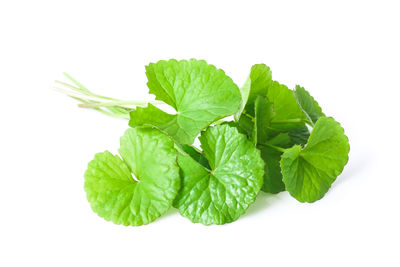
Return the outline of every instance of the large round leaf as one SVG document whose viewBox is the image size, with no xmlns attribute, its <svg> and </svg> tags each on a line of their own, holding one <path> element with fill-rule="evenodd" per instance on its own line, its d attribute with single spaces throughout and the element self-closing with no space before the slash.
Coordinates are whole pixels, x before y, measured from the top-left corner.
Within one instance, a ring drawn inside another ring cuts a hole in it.
<svg viewBox="0 0 400 267">
<path fill-rule="evenodd" d="M 155 95 L 157 100 L 161 100 L 173 107 L 178 112 L 175 114 L 168 114 L 152 105 L 145 108 L 139 107 L 130 114 L 131 118 L 129 124 L 133 126 L 148 124 L 153 125 L 165 131 L 179 143 L 184 144 L 192 144 L 195 138 L 199 133 L 213 122 L 217 120 L 233 114 L 239 109 L 241 99 L 239 89 L 229 77 L 220 69 L 208 64 L 202 60 L 178 60 L 161 61 L 149 64 L 146 68 L 146 73 L 148 80 L 147 84 L 151 93 Z"/>
<path fill-rule="evenodd" d="M 85 189 L 92 208 L 98 215 L 117 224 L 130 225 L 136 226 L 150 223 L 167 211 L 176 196 L 180 186 L 179 168 L 176 162 L 176 152 L 173 141 L 165 134 L 155 128 L 145 127 L 140 127 L 127 130 L 121 139 L 120 153 L 123 159 L 107 151 L 96 154 L 95 158 L 89 163 L 85 176 Z"/>
<path fill-rule="evenodd" d="M 205 167 L 189 156 L 178 156 L 178 162 L 182 172 L 182 186 L 174 203 L 182 215 L 188 218 L 193 222 L 199 222 L 207 225 L 212 224 L 222 224 L 234 221 L 241 215 L 254 200 L 262 185 L 264 164 L 260 156 L 260 153 L 250 141 L 234 127 L 225 124 L 208 128 L 199 138 L 203 152 L 209 163 L 210 169 Z"/>
<path fill-rule="evenodd" d="M 283 153 L 281 161 L 281 165 L 283 180 L 287 191 L 300 202 L 313 202 L 322 198 L 329 189 L 331 185 L 342 171 L 348 160 L 349 147 L 348 138 L 345 136 L 343 128 L 333 118 L 327 117 L 320 117 L 316 123 L 312 131 L 308 141 L 304 149 L 299 145 L 294 146 Z"/>
</svg>

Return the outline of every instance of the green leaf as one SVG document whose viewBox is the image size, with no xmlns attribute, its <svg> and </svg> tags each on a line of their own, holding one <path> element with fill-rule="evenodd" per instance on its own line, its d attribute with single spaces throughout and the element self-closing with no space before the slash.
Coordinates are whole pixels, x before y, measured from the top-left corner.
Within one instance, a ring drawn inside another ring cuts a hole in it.
<svg viewBox="0 0 400 267">
<path fill-rule="evenodd" d="M 261 157 L 263 158 L 265 165 L 264 181 L 261 190 L 265 192 L 275 194 L 285 190 L 285 186 L 282 180 L 282 176 L 280 166 L 280 161 L 282 152 L 276 150 L 270 147 L 261 146 L 260 149 L 261 153 Z"/>
<path fill-rule="evenodd" d="M 146 68 L 146 73 L 148 80 L 148 86 L 151 93 L 155 95 L 157 100 L 161 100 L 173 107 L 177 113 L 175 114 L 168 114 L 151 105 L 145 108 L 139 108 L 131 112 L 130 126 L 138 126 L 148 124 L 156 126 L 166 132 L 179 143 L 184 144 L 192 144 L 195 138 L 199 133 L 213 122 L 217 120 L 233 114 L 239 109 L 241 99 L 239 89 L 227 75 L 221 70 L 201 60 L 178 60 L 161 61 L 154 63 L 150 63 Z"/>
<path fill-rule="evenodd" d="M 180 127 L 177 121 L 177 116 L 175 115 L 168 114 L 149 103 L 146 108 L 138 107 L 134 111 L 130 112 L 130 118 L 129 125 L 133 127 L 147 125 L 151 125 L 156 126 L 167 133 L 172 136 L 177 136 L 185 134 L 185 129 Z"/>
<path fill-rule="evenodd" d="M 321 108 L 311 95 L 310 95 L 308 91 L 296 84 L 296 88 L 294 92 L 294 95 L 296 99 L 298 104 L 313 126 L 319 118 L 325 116 Z"/>
<path fill-rule="evenodd" d="M 264 96 L 258 95 L 255 101 L 255 107 L 254 105 L 255 110 L 253 138 L 254 144 L 265 143 L 271 136 L 275 131 L 270 129 L 271 122 L 275 114 L 273 108 L 273 106 Z"/>
<path fill-rule="evenodd" d="M 265 164 L 264 179 L 262 190 L 265 192 L 274 194 L 285 190 L 285 186 L 282 180 L 282 176 L 281 172 L 280 163 L 282 152 L 272 147 L 273 146 L 284 148 L 290 147 L 293 145 L 290 137 L 288 133 L 280 133 L 266 142 L 266 144 L 261 144 L 257 146 L 261 152 L 261 156 L 263 159 Z"/>
<path fill-rule="evenodd" d="M 333 118 L 327 117 L 321 117 L 316 123 L 312 131 L 307 144 L 304 149 L 299 145 L 294 146 L 283 153 L 281 161 L 281 166 L 284 183 L 287 191 L 300 202 L 314 202 L 322 198 L 329 189 L 331 185 L 342 171 L 348 160 L 349 147 L 348 138 L 345 136 L 343 128 Z"/>
<path fill-rule="evenodd" d="M 301 126 L 301 127 L 294 129 L 288 131 L 288 135 L 291 141 L 291 145 L 289 146 L 293 146 L 294 144 L 298 144 L 304 146 L 307 142 L 310 135 L 310 133 L 306 125 Z"/>
<path fill-rule="evenodd" d="M 244 109 L 249 115 L 254 116 L 254 103 L 258 95 L 266 96 L 268 88 L 272 82 L 272 73 L 269 67 L 264 64 L 254 64 L 251 69 L 250 74 L 244 85 L 240 90 L 242 98 L 241 105 L 239 111 L 235 115 L 235 120 L 238 121 Z"/>
<path fill-rule="evenodd" d="M 241 132 L 245 132 L 246 135 L 250 137 L 254 136 L 253 135 L 254 127 L 254 118 L 251 117 L 245 113 L 241 113 L 243 114 L 240 116 L 238 123 L 237 121 L 238 126 L 241 130 Z"/>
<path fill-rule="evenodd" d="M 307 142 L 309 135 L 309 131 L 306 125 L 304 124 L 297 128 L 293 128 L 295 125 L 289 126 L 289 130 L 285 130 L 273 128 L 272 123 L 275 113 L 273 110 L 273 105 L 270 103 L 264 97 L 260 96 L 259 97 L 261 101 L 256 100 L 256 117 L 254 120 L 254 124 L 253 128 L 249 128 L 248 130 L 252 129 L 254 131 L 248 135 L 253 136 L 253 140 L 255 139 L 254 136 L 257 135 L 257 142 L 254 144 L 266 144 L 276 137 L 281 137 L 285 136 L 286 142 L 282 143 L 277 143 L 278 146 L 283 147 L 289 143 L 291 147 L 295 144 L 299 144 L 303 145 Z"/>
<path fill-rule="evenodd" d="M 177 194 L 180 184 L 179 168 L 176 162 L 177 153 L 174 147 L 174 142 L 165 134 L 155 128 L 145 127 L 128 129 L 121 138 L 120 152 L 122 159 L 118 155 L 113 155 L 108 151 L 96 154 L 94 159 L 88 164 L 88 168 L 85 174 L 85 190 L 92 209 L 100 216 L 117 224 L 130 225 L 136 226 L 150 223 L 163 214 L 168 210 Z"/>
<path fill-rule="evenodd" d="M 251 83 L 251 89 L 249 93 L 248 102 L 253 103 L 259 94 L 260 95 L 265 95 L 268 89 L 272 82 L 272 73 L 269 67 L 264 64 L 256 64 L 252 66 L 250 75 Z"/>
<path fill-rule="evenodd" d="M 178 155 L 178 161 L 182 174 L 182 186 L 173 205 L 178 208 L 180 213 L 194 222 L 199 222 L 206 225 L 213 224 L 222 224 L 234 221 L 245 212 L 247 208 L 254 200 L 262 185 L 264 165 L 259 152 L 249 140 L 235 128 L 225 124 L 208 128 L 199 138 L 203 152 L 209 163 L 211 169 L 209 170 L 191 158 L 193 157 Z"/>
<path fill-rule="evenodd" d="M 307 141 L 309 136 L 309 132 L 307 126 L 302 126 L 302 127 L 285 132 L 281 132 L 264 143 L 257 146 L 261 152 L 261 156 L 265 163 L 264 181 L 262 189 L 264 192 L 273 193 L 277 193 L 285 190 L 285 186 L 282 180 L 282 176 L 281 171 L 280 162 L 283 152 L 273 147 L 284 148 L 289 148 L 296 144 L 304 145 Z"/>
<path fill-rule="evenodd" d="M 303 145 L 308 141 L 309 132 L 303 121 L 305 117 L 297 104 L 292 92 L 287 87 L 274 81 L 265 92 L 275 103 L 273 104 L 265 97 L 259 94 L 254 101 L 254 117 L 253 121 L 247 113 L 243 113 L 239 120 L 239 124 L 242 128 L 247 129 L 248 135 L 251 136 L 253 141 L 261 151 L 261 156 L 265 163 L 264 180 L 262 190 L 271 193 L 276 193 L 286 190 L 282 178 L 280 163 L 282 152 L 280 148 L 287 148 L 299 143 Z M 275 105 L 277 108 L 277 114 L 275 111 Z M 253 122 L 253 127 L 250 126 Z M 278 150 L 273 147 L 278 147 Z M 279 120 L 276 119 L 277 115 Z"/>
<path fill-rule="evenodd" d="M 274 104 L 274 111 L 276 115 L 272 120 L 271 127 L 281 131 L 285 131 L 293 129 L 298 128 L 304 125 L 304 121 L 307 119 L 297 103 L 292 90 L 288 89 L 285 85 L 279 84 L 278 82 L 274 81 L 268 89 L 267 97 L 270 102 Z"/>
<path fill-rule="evenodd" d="M 234 117 L 235 121 L 239 121 L 239 119 L 243 111 L 248 100 L 249 95 L 251 87 L 251 81 L 250 77 L 246 80 L 245 84 L 240 88 L 241 100 L 241 102 L 239 110 L 234 114 Z"/>
<path fill-rule="evenodd" d="M 223 125 L 227 125 L 231 127 L 235 127 L 238 131 L 238 132 L 242 134 L 247 135 L 249 132 L 242 128 L 239 124 L 239 122 L 231 121 L 224 121 L 224 122 L 220 124 Z M 252 127 L 251 125 L 250 127 Z M 251 135 L 251 132 L 250 133 Z"/>
<path fill-rule="evenodd" d="M 274 120 L 276 115 L 274 107 L 264 96 L 258 96 L 255 101 L 255 114 L 253 136 L 253 140 L 261 152 L 261 156 L 265 163 L 264 180 L 262 190 L 269 193 L 277 193 L 285 190 L 285 186 L 282 180 L 282 176 L 281 172 L 280 163 L 282 152 L 273 147 L 284 148 L 291 147 L 297 141 L 302 142 L 305 135 L 306 137 L 305 143 L 309 137 L 306 134 L 308 130 L 304 123 L 299 121 L 298 123 L 288 122 L 284 124 L 289 126 L 282 127 L 283 123 L 278 125 L 277 129 L 273 129 L 278 124 L 272 125 L 272 121 Z M 282 87 L 282 91 L 286 94 L 286 88 Z M 277 105 L 279 112 L 284 112 L 279 110 L 280 106 L 278 101 Z M 300 125 L 299 128 L 290 129 L 294 127 Z M 291 129 L 288 131 L 282 132 L 282 130 Z M 274 97 L 275 101 L 280 97 Z M 286 98 L 282 97 L 286 102 Z"/>
<path fill-rule="evenodd" d="M 284 85 L 272 80 L 272 74 L 269 68 L 263 64 L 259 64 L 252 67 L 249 78 L 241 89 L 242 97 L 242 106 L 243 108 L 243 101 L 247 101 L 242 112 L 241 108 L 235 115 L 235 120 L 238 121 L 240 126 L 248 132 L 248 136 L 252 136 L 253 140 L 256 133 L 252 132 L 266 127 L 254 127 L 250 125 L 255 122 L 255 103 L 258 96 L 266 97 L 266 100 L 273 105 L 273 109 L 274 115 L 268 128 L 269 128 L 270 136 L 275 136 L 280 132 L 284 132 L 302 127 L 307 120 L 307 118 L 297 103 L 292 90 L 289 89 Z M 265 135 L 262 141 L 265 141 Z"/>
<path fill-rule="evenodd" d="M 298 143 L 303 144 L 308 140 L 308 130 L 303 122 L 293 123 L 291 122 L 285 123 L 290 126 L 281 128 L 281 124 L 277 129 L 272 128 L 272 122 L 276 115 L 274 111 L 274 106 L 270 103 L 266 97 L 260 95 L 256 98 L 254 107 L 255 111 L 254 125 L 252 135 L 253 141 L 261 151 L 261 156 L 265 163 L 264 180 L 262 190 L 269 193 L 277 193 L 285 190 L 285 186 L 282 180 L 282 176 L 281 172 L 280 163 L 282 152 L 273 147 L 284 148 L 288 148 Z M 295 125 L 299 128 L 292 129 Z M 283 131 L 283 129 L 291 129 L 290 130 Z"/>
<path fill-rule="evenodd" d="M 283 148 L 288 148 L 294 145 L 292 140 L 289 134 L 289 132 L 282 132 L 265 142 L 266 145 L 271 145 Z"/>
<path fill-rule="evenodd" d="M 207 158 L 205 157 L 203 153 L 193 146 L 189 145 L 179 145 L 180 148 L 197 162 L 203 166 L 208 169 L 211 169 L 208 162 Z"/>
</svg>

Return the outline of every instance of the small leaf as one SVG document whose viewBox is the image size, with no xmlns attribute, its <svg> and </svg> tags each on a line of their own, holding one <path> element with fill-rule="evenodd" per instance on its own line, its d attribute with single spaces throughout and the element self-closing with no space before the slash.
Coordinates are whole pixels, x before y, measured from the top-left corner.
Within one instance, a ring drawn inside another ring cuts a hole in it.
<svg viewBox="0 0 400 267">
<path fill-rule="evenodd" d="M 291 141 L 291 146 L 295 145 L 293 144 L 298 144 L 304 146 L 307 142 L 310 135 L 310 133 L 306 125 L 301 126 L 301 127 L 294 129 L 288 131 L 288 134 Z"/>
<path fill-rule="evenodd" d="M 260 147 L 261 155 L 263 159 L 265 164 L 265 168 L 264 181 L 261 190 L 265 192 L 275 194 L 285 190 L 285 186 L 282 180 L 282 176 L 280 166 L 280 162 L 282 153 L 269 147 Z"/>
<path fill-rule="evenodd" d="M 283 153 L 281 161 L 281 166 L 284 183 L 287 191 L 300 202 L 314 202 L 322 198 L 329 189 L 331 185 L 342 171 L 348 160 L 349 146 L 348 139 L 339 123 L 332 118 L 328 117 L 320 117 L 316 123 L 312 131 L 307 144 L 304 149 L 299 145 L 294 146 Z"/>
<path fill-rule="evenodd" d="M 271 122 L 275 114 L 273 108 L 273 106 L 264 96 L 258 95 L 255 101 L 255 107 L 254 105 L 255 110 L 253 138 L 254 144 L 264 143 L 270 138 L 274 131 L 270 129 Z"/>
<path fill-rule="evenodd" d="M 261 156 L 263 159 L 265 164 L 264 179 L 263 185 L 261 190 L 265 192 L 275 194 L 285 190 L 285 186 L 282 180 L 282 176 L 281 172 L 280 163 L 282 152 L 277 150 L 270 146 L 270 145 L 284 148 L 293 146 L 292 141 L 288 133 L 281 133 L 266 142 L 266 144 L 261 144 L 257 146 L 261 152 Z"/>
<path fill-rule="evenodd" d="M 272 73 L 269 67 L 264 64 L 254 64 L 251 69 L 250 74 L 243 87 L 240 88 L 242 99 L 241 106 L 239 110 L 235 115 L 235 119 L 237 122 L 245 109 L 250 116 L 254 116 L 254 103 L 258 95 L 266 96 L 268 88 L 272 82 Z"/>
<path fill-rule="evenodd" d="M 251 83 L 251 89 L 249 95 L 248 102 L 253 103 L 259 94 L 260 95 L 264 95 L 266 94 L 268 89 L 272 82 L 272 73 L 269 67 L 264 64 L 256 64 L 252 66 L 250 75 Z"/>
<path fill-rule="evenodd" d="M 259 152 L 249 140 L 235 128 L 225 124 L 208 128 L 199 138 L 203 152 L 209 163 L 211 169 L 209 170 L 194 160 L 192 157 L 179 155 L 178 161 L 182 174 L 182 186 L 173 205 L 180 210 L 178 211 L 193 222 L 199 222 L 206 225 L 213 224 L 222 224 L 234 221 L 245 212 L 247 208 L 254 200 L 262 185 L 264 165 Z"/>
<path fill-rule="evenodd" d="M 180 187 L 179 167 L 176 162 L 177 153 L 174 147 L 174 143 L 167 135 L 156 129 L 148 127 L 141 127 L 127 130 L 121 138 L 121 146 L 119 151 L 122 157 L 113 155 L 108 151 L 96 154 L 95 158 L 88 164 L 88 168 L 85 174 L 85 190 L 92 209 L 100 216 L 117 224 L 137 226 L 150 223 L 163 214 L 169 209 Z"/>
<path fill-rule="evenodd" d="M 294 95 L 298 104 L 313 126 L 319 118 L 325 116 L 321 108 L 311 95 L 304 88 L 297 85 L 296 84 L 296 88 L 294 91 Z"/>
<path fill-rule="evenodd" d="M 270 146 L 270 145 L 281 148 L 289 148 L 296 144 L 304 145 L 307 141 L 309 136 L 309 132 L 306 126 L 305 126 L 286 132 L 282 132 L 270 139 L 266 142 L 257 146 L 261 152 L 261 156 L 265 163 L 264 181 L 262 189 L 264 192 L 273 193 L 278 193 L 285 190 L 285 186 L 282 180 L 282 177 L 280 163 L 282 152 Z"/>
<path fill-rule="evenodd" d="M 241 113 L 243 114 L 241 115 L 238 122 L 237 123 L 239 128 L 237 129 L 241 129 L 240 132 L 244 132 L 247 136 L 251 137 L 253 136 L 254 128 L 254 118 L 250 116 L 245 113 Z"/>
<path fill-rule="evenodd" d="M 268 90 L 267 97 L 270 102 L 274 104 L 274 111 L 277 115 L 272 119 L 271 127 L 281 131 L 285 131 L 298 128 L 304 125 L 304 120 L 306 120 L 306 117 L 298 105 L 294 96 L 293 91 L 289 89 L 284 85 L 274 81 Z"/>
<path fill-rule="evenodd" d="M 178 60 L 160 61 L 156 63 L 150 63 L 146 68 L 146 73 L 148 80 L 148 86 L 151 93 L 155 95 L 157 100 L 161 100 L 173 107 L 177 111 L 176 115 L 168 114 L 151 105 L 145 108 L 139 108 L 131 112 L 130 126 L 138 126 L 146 124 L 153 125 L 163 130 L 179 143 L 184 144 L 192 144 L 195 138 L 199 133 L 213 122 L 217 120 L 234 114 L 239 108 L 241 99 L 239 89 L 227 75 L 220 69 L 201 60 Z"/>
<path fill-rule="evenodd" d="M 251 81 L 250 77 L 249 77 L 243 86 L 238 89 L 240 89 L 241 97 L 241 102 L 239 110 L 234 114 L 234 117 L 235 121 L 239 121 L 239 119 L 243 111 L 248 100 L 249 95 L 251 87 Z"/>
</svg>

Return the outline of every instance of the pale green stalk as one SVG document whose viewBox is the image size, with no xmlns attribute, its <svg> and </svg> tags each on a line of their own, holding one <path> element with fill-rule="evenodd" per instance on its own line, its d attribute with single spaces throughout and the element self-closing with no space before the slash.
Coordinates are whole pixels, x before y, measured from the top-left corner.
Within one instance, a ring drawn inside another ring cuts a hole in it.
<svg viewBox="0 0 400 267">
<path fill-rule="evenodd" d="M 54 81 L 61 87 L 52 87 L 52 89 L 56 91 L 68 95 L 82 103 L 77 106 L 85 108 L 90 108 L 109 116 L 127 119 L 129 119 L 129 113 L 138 106 L 143 107 L 147 106 L 150 103 L 155 105 L 164 104 L 160 101 L 138 101 L 134 100 L 130 101 L 126 101 L 114 98 L 104 96 L 93 93 L 80 83 L 68 74 L 64 73 L 65 77 L 69 79 L 74 85 L 70 84 L 60 81 Z"/>
</svg>

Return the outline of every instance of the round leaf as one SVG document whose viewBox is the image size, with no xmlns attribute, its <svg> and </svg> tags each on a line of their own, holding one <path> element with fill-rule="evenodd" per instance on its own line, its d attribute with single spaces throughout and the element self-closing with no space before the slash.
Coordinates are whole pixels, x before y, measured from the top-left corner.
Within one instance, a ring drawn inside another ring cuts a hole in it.
<svg viewBox="0 0 400 267">
<path fill-rule="evenodd" d="M 182 215 L 188 218 L 193 222 L 199 222 L 206 225 L 213 224 L 222 224 L 232 222 L 239 218 L 254 200 L 262 185 L 264 164 L 260 156 L 260 152 L 255 147 L 244 135 L 239 133 L 237 129 L 226 124 L 213 127 L 209 127 L 199 138 L 203 152 L 209 163 L 210 169 L 206 168 L 189 156 L 178 156 L 178 162 L 183 176 L 182 181 L 182 186 L 174 203 Z"/>
<path fill-rule="evenodd" d="M 322 198 L 329 189 L 331 185 L 342 171 L 348 160 L 349 147 L 348 138 L 345 136 L 343 128 L 333 118 L 327 117 L 320 117 L 316 123 L 312 131 L 308 141 L 304 149 L 299 145 L 294 146 L 283 153 L 281 161 L 281 166 L 284 183 L 287 191 L 300 202 L 314 202 Z"/>
<path fill-rule="evenodd" d="M 168 114 L 154 106 L 150 105 L 145 108 L 138 108 L 131 112 L 129 126 L 136 126 L 148 124 L 153 125 L 165 131 L 180 144 L 192 144 L 196 136 L 213 122 L 217 120 L 233 114 L 239 109 L 241 98 L 239 89 L 232 80 L 220 69 L 201 60 L 194 59 L 177 61 L 172 59 L 168 61 L 162 60 L 156 63 L 149 64 L 146 68 L 146 73 L 148 80 L 148 85 L 150 92 L 156 96 L 156 99 L 161 100 L 173 107 L 178 112 L 175 114 Z"/>
<path fill-rule="evenodd" d="M 88 168 L 85 174 L 85 190 L 92 209 L 100 216 L 117 224 L 130 225 L 136 226 L 150 223 L 163 214 L 168 210 L 177 194 L 180 186 L 179 168 L 176 162 L 176 151 L 174 147 L 174 143 L 167 135 L 156 129 L 148 127 L 141 127 L 127 130 L 121 138 L 120 152 L 122 159 L 118 156 L 112 154 L 108 151 L 96 154 L 94 159 L 88 164 Z"/>
</svg>

